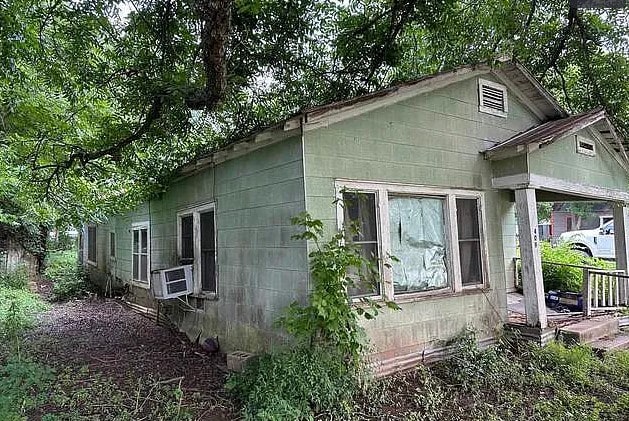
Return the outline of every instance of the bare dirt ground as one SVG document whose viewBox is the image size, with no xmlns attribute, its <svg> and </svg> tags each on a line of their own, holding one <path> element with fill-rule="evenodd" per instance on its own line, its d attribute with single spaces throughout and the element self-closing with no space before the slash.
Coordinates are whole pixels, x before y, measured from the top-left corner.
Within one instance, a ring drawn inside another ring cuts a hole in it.
<svg viewBox="0 0 629 421">
<path fill-rule="evenodd" d="M 197 420 L 224 420 L 236 418 L 235 411 L 223 388 L 227 373 L 224 354 L 208 354 L 190 342 L 183 335 L 158 325 L 154 321 L 135 313 L 117 299 L 95 299 L 53 304 L 50 310 L 40 315 L 38 325 L 29 335 L 27 342 L 28 351 L 37 360 L 56 369 L 81 369 L 95 375 L 110 378 L 118 387 L 128 389 L 140 379 L 149 379 L 153 382 L 180 383 L 184 402 Z M 132 396 L 135 390 L 127 390 L 127 395 Z"/>
</svg>

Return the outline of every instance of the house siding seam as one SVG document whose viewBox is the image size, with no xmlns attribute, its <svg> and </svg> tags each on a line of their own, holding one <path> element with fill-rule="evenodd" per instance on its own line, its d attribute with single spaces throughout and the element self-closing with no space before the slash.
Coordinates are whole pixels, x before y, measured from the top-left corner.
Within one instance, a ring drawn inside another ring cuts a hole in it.
<svg viewBox="0 0 629 421">
<path fill-rule="evenodd" d="M 476 330 L 480 337 L 492 336 L 506 318 L 506 289 L 513 286 L 513 258 L 515 254 L 515 214 L 510 192 L 493 190 L 491 186 L 492 165 L 480 154 L 483 150 L 539 123 L 538 119 L 515 99 L 516 95 L 509 94 L 509 112 L 506 118 L 480 113 L 478 107 L 478 81 L 474 78 L 317 130 L 306 132 L 305 144 L 307 209 L 314 217 L 323 220 L 329 234 L 337 225 L 335 208 L 332 203 L 336 179 L 410 184 L 444 188 L 471 189 L 485 192 L 486 240 L 488 244 L 489 276 L 490 289 L 468 293 L 427 297 L 412 302 L 401 302 L 401 311 L 384 311 L 375 320 L 363 322 L 377 356 L 386 360 L 422 350 L 449 339 L 468 327 Z"/>
</svg>

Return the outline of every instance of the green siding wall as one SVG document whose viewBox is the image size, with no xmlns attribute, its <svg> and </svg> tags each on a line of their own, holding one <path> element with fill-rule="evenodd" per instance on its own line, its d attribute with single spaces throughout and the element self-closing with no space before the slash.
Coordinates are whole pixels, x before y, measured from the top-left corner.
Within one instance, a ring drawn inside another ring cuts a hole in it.
<svg viewBox="0 0 629 421">
<path fill-rule="evenodd" d="M 596 141 L 596 156 L 592 157 L 577 153 L 574 134 L 558 140 L 551 144 L 536 151 L 531 152 L 529 156 L 529 171 L 534 174 L 546 176 L 573 183 L 608 188 L 622 191 L 626 191 L 629 186 L 629 179 L 624 169 L 616 162 L 614 158 L 600 143 Z M 594 140 L 586 130 L 578 132 L 578 136 Z"/>
<path fill-rule="evenodd" d="M 477 79 L 469 79 L 460 83 L 358 116 L 305 134 L 305 158 L 307 209 L 315 217 L 323 220 L 330 231 L 337 225 L 336 212 L 333 203 L 335 179 L 400 183 L 485 191 L 489 270 L 491 288 L 488 292 L 463 293 L 446 297 L 426 298 L 403 304 L 400 312 L 386 312 L 365 325 L 377 352 L 385 358 L 408 352 L 415 352 L 452 337 L 467 327 L 473 327 L 482 336 L 491 336 L 506 317 L 506 288 L 513 285 L 512 258 L 515 252 L 515 220 L 509 192 L 491 190 L 491 165 L 480 153 L 487 148 L 539 123 L 533 116 L 510 95 L 508 118 L 502 118 L 478 112 Z"/>
<path fill-rule="evenodd" d="M 218 286 L 218 299 L 189 298 L 189 303 L 194 310 L 185 311 L 182 305 L 167 305 L 163 308 L 182 330 L 195 339 L 200 332 L 202 338 L 218 335 L 224 349 L 260 350 L 283 340 L 273 325 L 282 310 L 294 300 L 305 300 L 308 288 L 307 251 L 305 243 L 290 238 L 299 230 L 290 225 L 290 218 L 305 210 L 301 140 L 298 136 L 217 165 L 173 184 L 160 198 L 141 205 L 133 212 L 112 218 L 105 224 L 99 226 L 99 251 L 108 252 L 109 229 L 114 229 L 117 236 L 117 258 L 115 264 L 104 257 L 99 263 L 100 272 L 110 271 L 123 281 L 131 280 L 131 224 L 137 222 L 151 221 L 150 243 L 151 249 L 151 270 L 158 270 L 178 265 L 177 246 L 177 212 L 214 201 L 216 210 Z M 155 306 L 147 291 L 133 286 L 133 296 L 140 304 Z"/>
</svg>

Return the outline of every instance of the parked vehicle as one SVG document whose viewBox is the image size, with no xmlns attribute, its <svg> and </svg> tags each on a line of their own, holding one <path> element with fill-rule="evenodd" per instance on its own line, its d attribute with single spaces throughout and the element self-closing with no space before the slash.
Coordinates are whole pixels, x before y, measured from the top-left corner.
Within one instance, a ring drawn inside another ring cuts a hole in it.
<svg viewBox="0 0 629 421">
<path fill-rule="evenodd" d="M 572 248 L 579 251 L 588 256 L 607 259 L 615 259 L 614 222 L 610 220 L 595 229 L 571 231 L 561 234 L 559 238 L 559 242 L 568 242 L 572 243 Z"/>
</svg>

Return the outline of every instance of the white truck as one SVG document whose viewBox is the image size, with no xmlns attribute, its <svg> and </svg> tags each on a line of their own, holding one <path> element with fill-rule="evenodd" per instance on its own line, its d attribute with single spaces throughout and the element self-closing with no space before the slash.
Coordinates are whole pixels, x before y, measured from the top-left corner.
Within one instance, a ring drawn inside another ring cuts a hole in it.
<svg viewBox="0 0 629 421">
<path fill-rule="evenodd" d="M 595 229 L 581 230 L 564 232 L 559 238 L 559 243 L 566 242 L 571 243 L 573 249 L 579 251 L 588 256 L 606 259 L 615 259 L 614 221 L 610 220 Z"/>
</svg>

